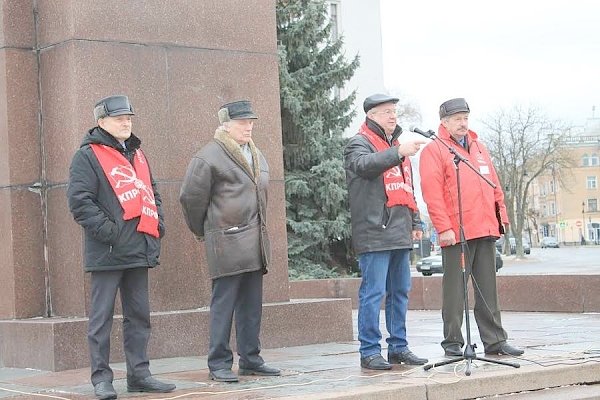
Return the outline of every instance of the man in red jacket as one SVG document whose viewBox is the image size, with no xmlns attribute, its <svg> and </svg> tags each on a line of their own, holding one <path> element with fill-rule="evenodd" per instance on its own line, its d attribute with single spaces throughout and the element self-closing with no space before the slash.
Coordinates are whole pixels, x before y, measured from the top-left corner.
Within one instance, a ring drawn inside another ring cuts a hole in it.
<svg viewBox="0 0 600 400">
<path fill-rule="evenodd" d="M 459 154 L 469 160 L 480 173 L 495 184 L 496 188 L 491 187 L 464 163 L 459 163 L 464 236 L 466 241 L 465 267 L 467 274 L 472 276 L 475 296 L 474 314 L 486 354 L 523 355 L 523 351 L 507 343 L 508 335 L 502 326 L 496 286 L 495 253 L 495 241 L 500 235 L 500 225 L 508 225 L 508 218 L 500 183 L 486 147 L 478 139 L 477 134 L 468 128 L 470 108 L 464 98 L 455 98 L 442 103 L 439 113 L 441 122 L 438 131 L 438 137 Z M 439 235 L 444 269 L 442 318 L 444 326 L 444 339 L 441 344 L 447 356 L 462 356 L 464 341 L 461 331 L 464 310 L 463 287 L 461 264 L 461 246 L 459 233 L 458 194 L 454 156 L 447 147 L 437 141 L 432 141 L 424 148 L 420 157 L 420 171 L 422 192 L 432 222 Z"/>
</svg>

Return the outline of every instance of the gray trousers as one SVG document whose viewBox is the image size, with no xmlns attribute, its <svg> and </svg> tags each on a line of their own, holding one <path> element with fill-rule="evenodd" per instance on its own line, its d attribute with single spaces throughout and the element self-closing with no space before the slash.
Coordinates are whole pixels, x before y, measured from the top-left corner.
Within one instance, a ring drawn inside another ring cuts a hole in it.
<svg viewBox="0 0 600 400">
<path fill-rule="evenodd" d="M 496 286 L 495 255 L 495 241 L 491 238 L 481 238 L 467 241 L 465 257 L 465 268 L 468 280 L 471 274 L 474 280 L 473 284 L 475 301 L 474 308 L 474 314 L 478 329 L 485 349 L 507 340 L 508 336 L 502 325 Z M 465 344 L 461 330 L 464 313 L 464 295 L 462 270 L 460 266 L 460 259 L 461 247 L 459 243 L 455 245 L 442 248 L 442 254 L 444 269 L 442 288 L 443 288 L 443 298 L 442 313 L 444 333 L 444 339 L 441 344 L 444 349 L 452 344 L 458 344 L 462 347 Z"/>
<path fill-rule="evenodd" d="M 110 345 L 110 337 L 112 327 L 116 294 L 119 289 L 123 311 L 123 336 L 128 378 L 136 380 L 150 376 L 147 348 L 151 330 L 150 323 L 150 311 L 148 291 L 148 268 L 133 268 L 128 270 L 91 272 L 91 296 L 90 313 L 88 327 L 88 341 L 91 363 L 91 380 L 94 385 L 104 381 L 113 382 L 113 372 L 109 365 Z"/>
<path fill-rule="evenodd" d="M 261 349 L 259 338 L 262 313 L 263 274 L 261 270 L 236 275 L 218 278 L 212 281 L 212 294 L 210 310 L 210 331 L 208 361 L 209 370 L 213 371 L 221 369 L 231 369 L 233 362 L 233 355 L 230 346 L 230 339 L 232 327 L 232 321 L 235 316 L 236 344 L 240 368 L 256 368 L 265 362 L 259 354 Z"/>
</svg>

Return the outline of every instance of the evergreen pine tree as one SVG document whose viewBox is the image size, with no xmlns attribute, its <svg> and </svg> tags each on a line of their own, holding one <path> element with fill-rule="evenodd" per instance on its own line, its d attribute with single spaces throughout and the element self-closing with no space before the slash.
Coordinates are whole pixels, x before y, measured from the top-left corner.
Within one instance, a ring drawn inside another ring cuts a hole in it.
<svg viewBox="0 0 600 400">
<path fill-rule="evenodd" d="M 289 271 L 292 279 L 336 276 L 336 269 L 344 269 L 353 262 L 350 247 L 351 230 L 343 163 L 344 131 L 349 125 L 354 115 L 351 108 L 355 98 L 355 91 L 343 99 L 335 95 L 337 88 L 341 88 L 352 76 L 358 65 L 358 56 L 349 62 L 343 57 L 342 39 L 331 39 L 331 28 L 324 0 L 277 0 L 277 35 L 279 39 L 281 100 L 288 241 Z"/>
</svg>

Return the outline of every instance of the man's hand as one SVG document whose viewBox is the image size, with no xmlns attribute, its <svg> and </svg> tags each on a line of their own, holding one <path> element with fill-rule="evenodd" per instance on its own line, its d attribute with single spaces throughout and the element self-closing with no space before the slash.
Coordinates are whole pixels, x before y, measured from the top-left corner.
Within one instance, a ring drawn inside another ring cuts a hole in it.
<svg viewBox="0 0 600 400">
<path fill-rule="evenodd" d="M 421 145 L 428 143 L 422 139 L 413 140 L 403 143 L 399 144 L 398 149 L 398 153 L 399 157 L 405 157 L 414 156 L 420 149 Z"/>
<path fill-rule="evenodd" d="M 423 236 L 423 232 L 420 230 L 413 230 L 412 233 L 412 239 L 415 240 L 421 240 Z"/>
<path fill-rule="evenodd" d="M 455 245 L 457 243 L 454 231 L 451 229 L 440 233 L 439 237 L 440 245 L 444 247 L 447 246 Z"/>
</svg>

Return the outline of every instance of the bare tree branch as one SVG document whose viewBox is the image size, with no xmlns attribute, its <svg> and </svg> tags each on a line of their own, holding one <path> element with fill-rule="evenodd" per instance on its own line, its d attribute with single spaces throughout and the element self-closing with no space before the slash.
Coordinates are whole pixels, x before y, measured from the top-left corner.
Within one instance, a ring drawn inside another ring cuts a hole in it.
<svg viewBox="0 0 600 400">
<path fill-rule="evenodd" d="M 523 256 L 522 236 L 526 219 L 529 213 L 527 201 L 531 186 L 535 178 L 549 171 L 554 171 L 554 177 L 558 170 L 572 165 L 572 157 L 563 145 L 564 141 L 570 135 L 571 127 L 558 120 L 551 120 L 535 107 L 524 108 L 520 106 L 516 106 L 509 110 L 500 110 L 486 117 L 482 122 L 485 127 L 482 135 L 491 155 L 504 191 L 507 210 L 511 223 L 510 230 L 515 239 L 517 247 L 517 256 Z"/>
</svg>

